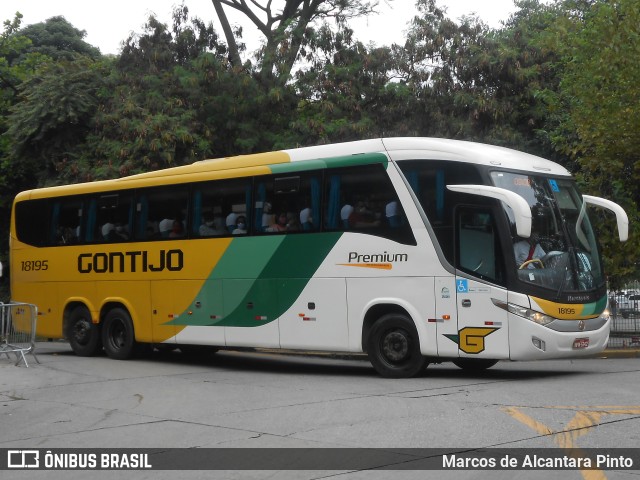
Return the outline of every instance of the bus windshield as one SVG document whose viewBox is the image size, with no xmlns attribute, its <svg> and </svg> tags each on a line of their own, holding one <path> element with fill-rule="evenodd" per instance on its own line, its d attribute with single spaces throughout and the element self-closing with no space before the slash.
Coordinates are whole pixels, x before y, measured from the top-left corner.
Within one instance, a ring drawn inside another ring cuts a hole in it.
<svg viewBox="0 0 640 480">
<path fill-rule="evenodd" d="M 513 248 L 518 277 L 521 281 L 541 287 L 555 290 L 559 296 L 564 293 L 593 291 L 605 283 L 599 252 L 594 233 L 586 212 L 586 205 L 572 180 L 568 178 L 552 178 L 521 173 L 501 172 L 491 173 L 494 186 L 513 191 L 523 197 L 528 202 L 532 212 L 532 234 L 528 239 L 512 234 Z M 504 206 L 512 226 L 512 232 L 515 232 L 515 220 L 510 207 Z"/>
</svg>

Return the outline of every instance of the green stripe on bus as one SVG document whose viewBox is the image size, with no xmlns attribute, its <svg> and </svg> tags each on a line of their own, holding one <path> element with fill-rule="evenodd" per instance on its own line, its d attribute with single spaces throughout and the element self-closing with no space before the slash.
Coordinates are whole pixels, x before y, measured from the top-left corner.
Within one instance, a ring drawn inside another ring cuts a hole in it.
<svg viewBox="0 0 640 480">
<path fill-rule="evenodd" d="M 187 316 L 184 312 L 168 324 L 183 325 L 244 327 L 256 327 L 277 320 L 296 300 L 343 233 L 302 234 L 251 237 L 234 239 L 205 284 L 219 289 L 217 297 L 224 305 L 224 314 L 221 318 L 211 319 L 208 312 L 195 307 L 195 299 L 187 309 L 191 314 Z M 208 292 L 202 291 L 195 298 L 203 298 Z"/>
<path fill-rule="evenodd" d="M 314 170 L 326 169 L 327 167 L 326 163 L 322 160 L 306 160 L 304 161 L 292 162 L 284 164 L 274 164 L 269 166 L 270 170 L 275 174 L 300 172 Z"/>
<path fill-rule="evenodd" d="M 319 159 L 296 161 L 288 163 L 270 165 L 269 167 L 274 174 L 289 173 L 329 168 L 355 166 L 382 163 L 386 169 L 389 162 L 387 156 L 381 153 L 370 153 L 368 154 L 362 154 L 334 157 Z"/>
<path fill-rule="evenodd" d="M 602 313 L 605 309 L 607 305 L 607 296 L 604 296 L 595 302 L 590 303 L 583 306 L 582 315 L 598 315 Z"/>
</svg>

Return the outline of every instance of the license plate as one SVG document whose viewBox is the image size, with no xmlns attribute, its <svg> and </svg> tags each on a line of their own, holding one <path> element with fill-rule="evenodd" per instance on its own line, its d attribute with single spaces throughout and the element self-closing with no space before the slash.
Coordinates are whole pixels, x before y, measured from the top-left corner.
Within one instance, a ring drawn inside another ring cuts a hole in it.
<svg viewBox="0 0 640 480">
<path fill-rule="evenodd" d="M 587 348 L 589 345 L 589 338 L 578 338 L 574 340 L 573 345 L 573 349 L 578 349 Z"/>
</svg>

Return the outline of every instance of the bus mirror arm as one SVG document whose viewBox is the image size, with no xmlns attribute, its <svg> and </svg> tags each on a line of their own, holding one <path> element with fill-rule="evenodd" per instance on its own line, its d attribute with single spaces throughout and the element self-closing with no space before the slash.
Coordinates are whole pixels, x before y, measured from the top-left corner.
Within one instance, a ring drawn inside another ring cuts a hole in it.
<svg viewBox="0 0 640 480">
<path fill-rule="evenodd" d="M 512 210 L 515 217 L 516 231 L 517 235 L 524 238 L 528 238 L 531 236 L 532 220 L 532 214 L 528 202 L 521 196 L 511 191 L 497 187 L 481 185 L 447 185 L 447 188 L 452 191 L 493 198 L 500 200 L 509 206 Z"/>
<path fill-rule="evenodd" d="M 614 202 L 598 197 L 587 195 L 583 195 L 583 200 L 585 203 L 601 207 L 610 210 L 615 214 L 619 236 L 619 240 L 623 242 L 628 240 L 629 220 L 626 213 L 622 207 Z"/>
</svg>

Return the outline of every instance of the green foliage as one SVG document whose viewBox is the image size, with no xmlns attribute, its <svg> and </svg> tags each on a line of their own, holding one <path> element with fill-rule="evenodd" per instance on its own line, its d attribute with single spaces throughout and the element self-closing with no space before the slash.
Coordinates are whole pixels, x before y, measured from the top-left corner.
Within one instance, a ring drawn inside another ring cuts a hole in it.
<svg viewBox="0 0 640 480">
<path fill-rule="evenodd" d="M 417 0 L 418 10 L 402 45 L 368 46 L 356 41 L 347 20 L 376 9 L 376 0 L 290 0 L 282 11 L 271 11 L 272 3 L 234 0 L 212 0 L 213 11 L 224 21 L 223 5 L 247 15 L 263 34 L 263 44 L 255 59 L 241 61 L 241 30 L 223 22 L 224 42 L 210 23 L 190 18 L 186 5 L 174 8 L 171 26 L 150 17 L 140 33 L 124 39 L 120 55 L 106 58 L 83 40 L 86 35 L 59 16 L 21 29 L 21 16 L 6 22 L 0 40 L 0 219 L 7 224 L 9 204 L 16 190 L 44 185 L 110 178 L 192 162 L 205 158 L 380 136 L 441 136 L 508 146 L 556 160 L 577 174 L 584 191 L 613 199 L 625 207 L 632 219 L 632 241 L 622 246 L 616 241 L 611 216 L 594 209 L 594 223 L 603 233 L 603 251 L 607 268 L 615 280 L 637 274 L 634 260 L 640 252 L 640 242 L 633 234 L 639 222 L 640 130 L 640 21 L 638 0 L 516 0 L 517 10 L 501 28 L 491 29 L 475 16 L 452 21 L 434 0 Z M 249 13 L 263 3 L 266 21 Z"/>
<path fill-rule="evenodd" d="M 96 93 L 102 83 L 102 75 L 98 66 L 88 59 L 80 57 L 72 61 L 62 61 L 45 65 L 38 70 L 38 75 L 31 77 L 20 85 L 20 94 L 23 100 L 13 108 L 8 118 L 9 127 L 5 135 L 11 140 L 10 160 L 13 174 L 19 177 L 27 177 L 34 173 L 46 176 L 39 179 L 41 184 L 47 183 L 49 178 L 55 175 L 58 163 L 66 161 L 86 136 L 97 105 Z"/>
<path fill-rule="evenodd" d="M 65 181 L 84 181 L 121 176 L 188 163 L 210 157 L 252 152 L 271 149 L 277 141 L 272 130 L 282 131 L 290 120 L 289 116 L 280 114 L 281 105 L 295 106 L 295 100 L 290 87 L 262 89 L 257 80 L 244 70 L 232 67 L 226 58 L 226 48 L 220 44 L 211 24 L 207 26 L 198 19 L 189 20 L 187 7 L 179 7 L 174 12 L 174 22 L 171 28 L 151 16 L 146 24 L 144 34 L 130 36 L 106 80 L 106 87 L 98 92 L 99 105 L 82 155 L 67 163 L 61 172 Z"/>
<path fill-rule="evenodd" d="M 618 243 L 615 223 L 610 216 L 602 214 L 594 218 L 601 233 L 607 269 L 618 278 L 637 277 L 638 267 L 635 262 L 640 250 L 640 239 L 635 233 L 640 225 L 638 205 L 640 194 L 637 186 L 640 180 L 640 112 L 637 107 L 640 103 L 640 6 L 636 0 L 617 0 L 609 2 L 582 2 L 568 1 L 563 4 L 563 15 L 553 29 L 557 40 L 556 46 L 563 66 L 563 78 L 556 93 L 548 96 L 548 103 L 557 117 L 557 123 L 552 131 L 552 138 L 557 149 L 575 162 L 576 172 L 585 192 L 609 198 L 621 204 L 629 214 L 631 222 L 631 240 L 622 246 Z"/>
<path fill-rule="evenodd" d="M 433 0 L 419 0 L 418 5 L 421 15 L 414 19 L 403 49 L 398 52 L 401 59 L 399 67 L 403 79 L 415 90 L 423 113 L 420 129 L 421 134 L 474 140 L 511 147 L 548 157 L 554 157 L 550 144 L 542 133 L 547 114 L 536 93 L 541 89 L 556 89 L 558 80 L 554 65 L 554 52 L 539 46 L 539 38 L 553 21 L 552 10 L 534 0 L 519 3 L 521 9 L 500 29 L 494 31 L 475 17 L 464 17 L 457 23 L 448 18 Z"/>
<path fill-rule="evenodd" d="M 348 29 L 339 30 L 335 32 L 326 25 L 315 33 L 310 46 L 315 55 L 308 55 L 309 67 L 298 72 L 296 84 L 301 100 L 292 125 L 294 131 L 302 138 L 305 144 L 313 144 L 352 140 L 380 135 L 407 135 L 414 131 L 411 123 L 404 122 L 411 116 L 412 97 L 406 85 L 390 81 L 394 71 L 395 59 L 390 47 L 370 48 L 352 40 L 352 31 Z"/>
<path fill-rule="evenodd" d="M 55 60 L 65 60 L 72 61 L 77 54 L 97 59 L 100 55 L 99 49 L 90 45 L 83 40 L 86 35 L 85 31 L 76 29 L 63 16 L 55 16 L 41 23 L 26 26 L 21 30 L 21 34 L 31 40 L 31 45 L 26 51 L 26 53 L 39 53 Z"/>
</svg>

